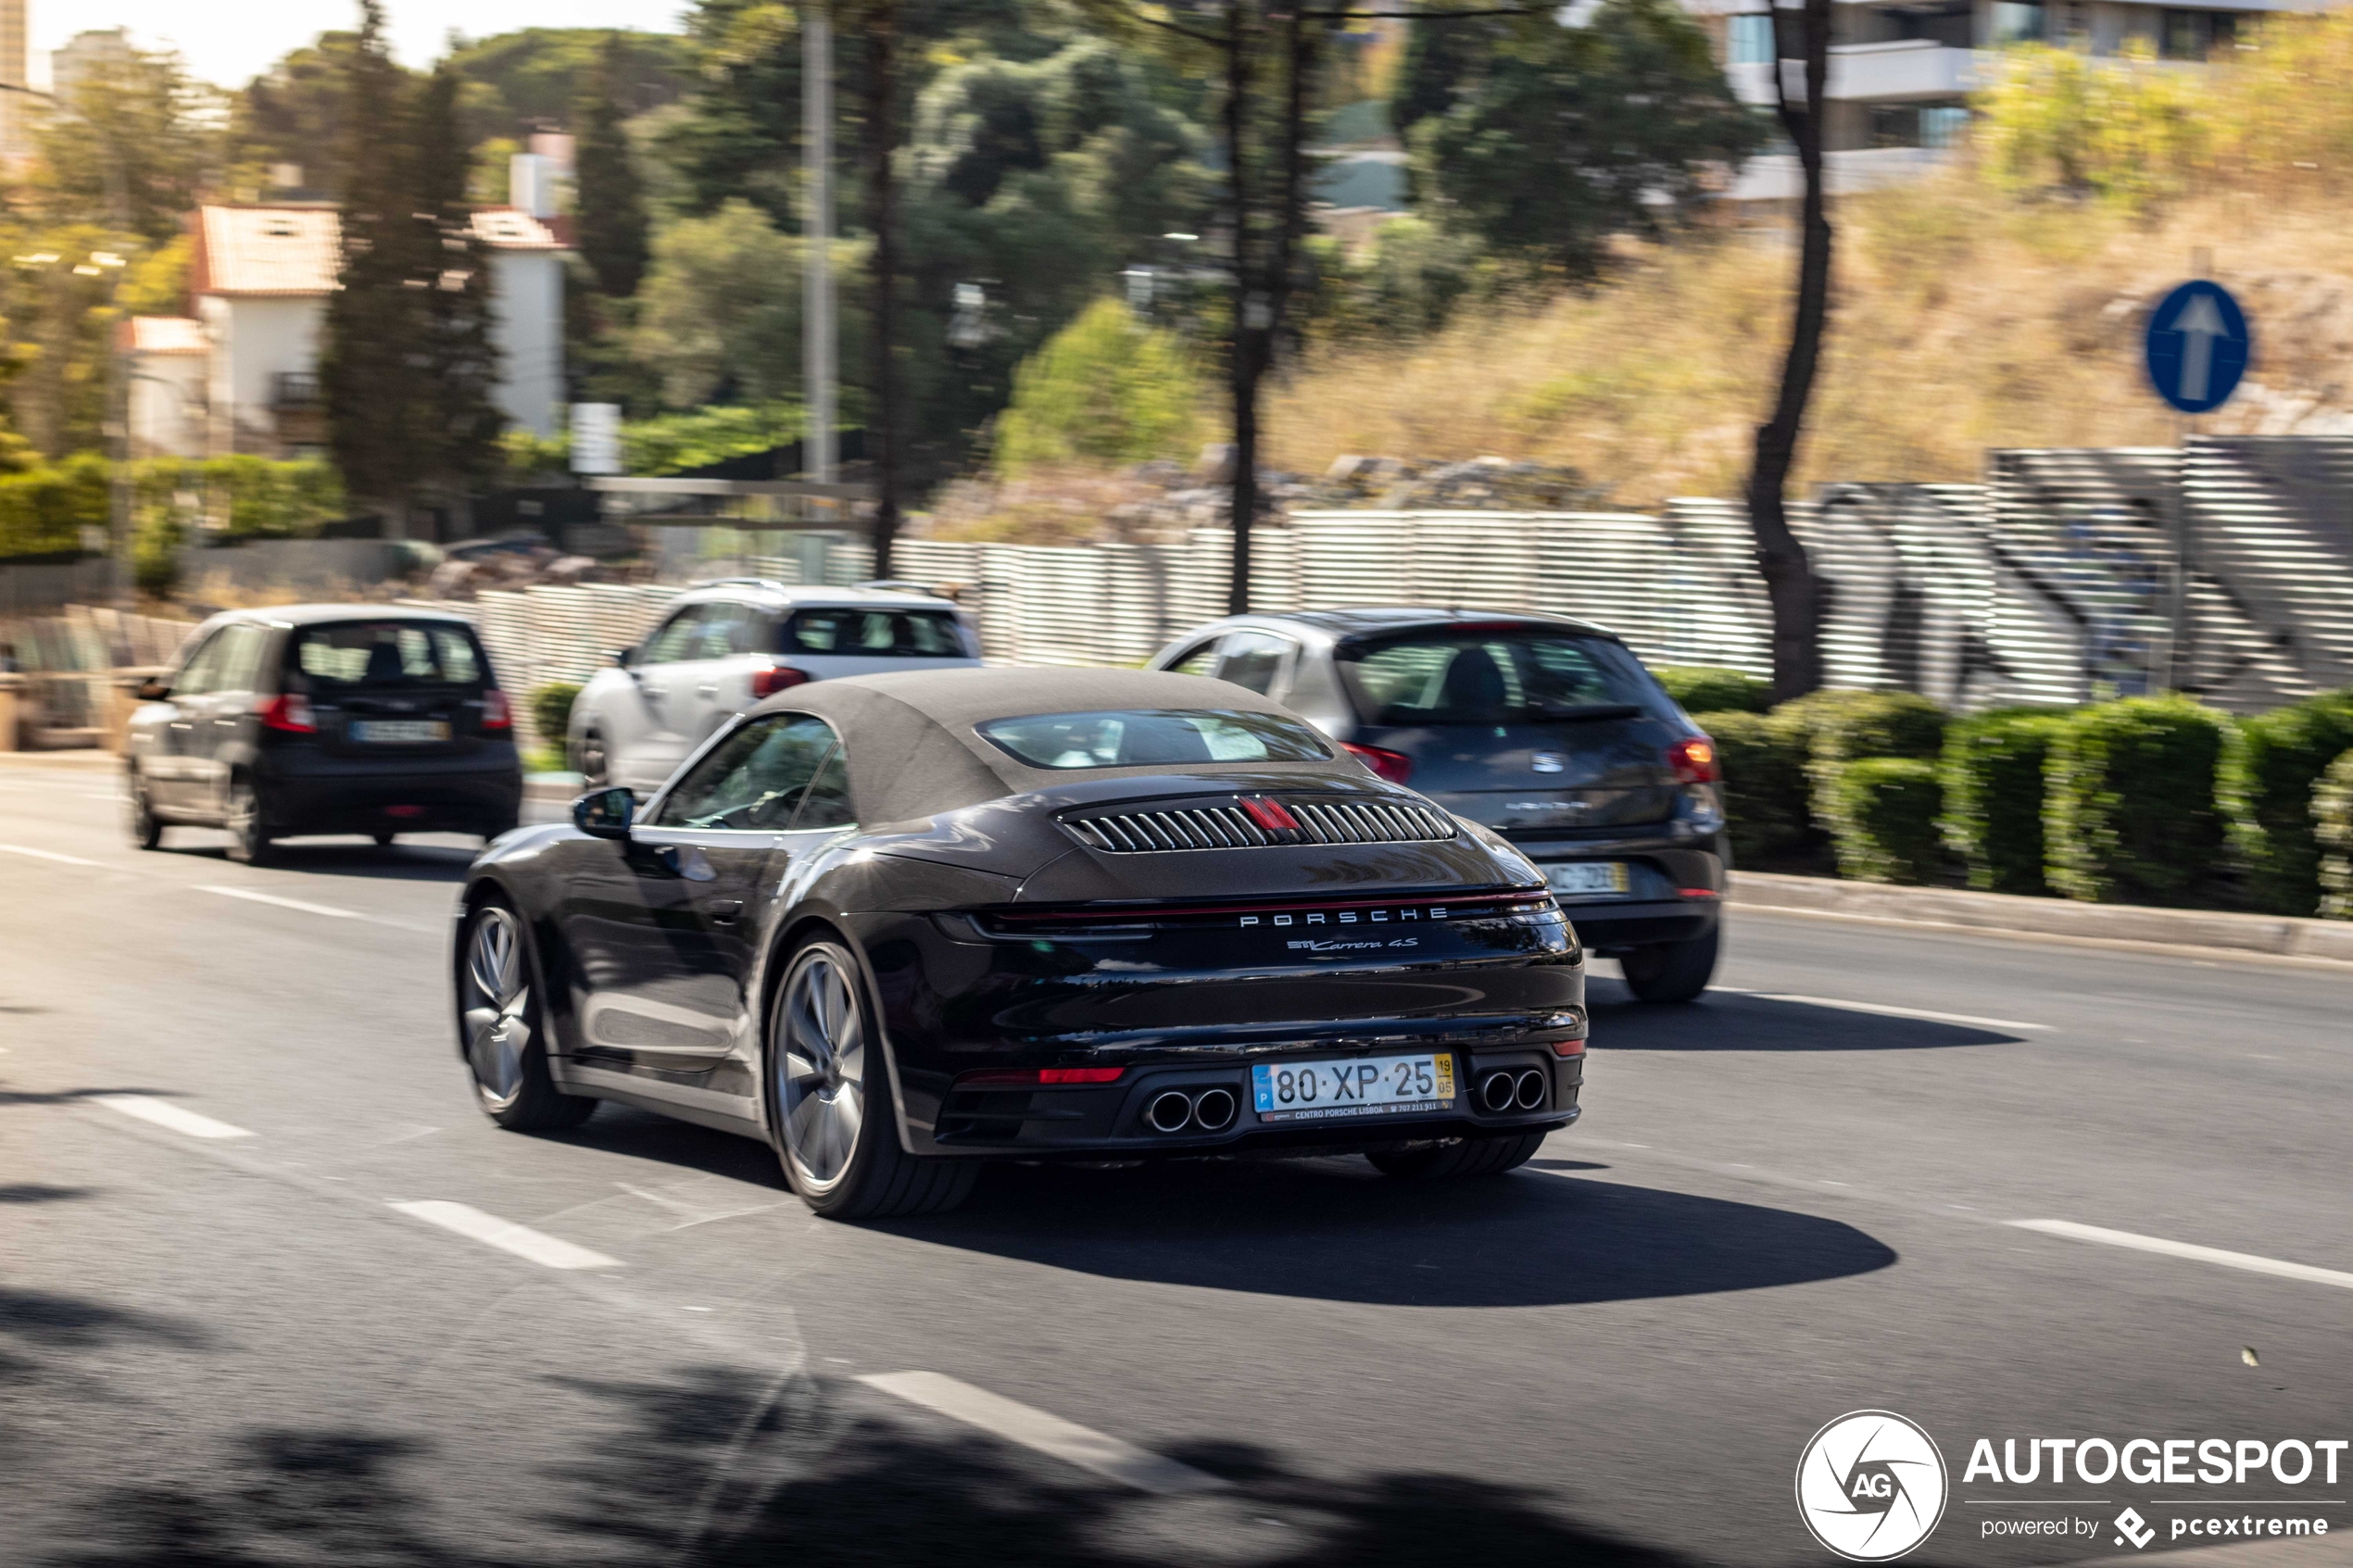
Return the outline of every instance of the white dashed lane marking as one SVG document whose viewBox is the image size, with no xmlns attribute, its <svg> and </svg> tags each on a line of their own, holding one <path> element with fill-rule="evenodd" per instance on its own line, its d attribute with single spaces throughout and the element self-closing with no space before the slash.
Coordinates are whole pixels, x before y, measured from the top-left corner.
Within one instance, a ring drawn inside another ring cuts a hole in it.
<svg viewBox="0 0 2353 1568">
<path fill-rule="evenodd" d="M 254 1136 L 249 1131 L 186 1109 L 165 1099 L 138 1095 L 117 1094 L 94 1097 L 94 1102 L 123 1114 L 194 1137 L 208 1139 L 229 1139 Z"/>
<path fill-rule="evenodd" d="M 912 1371 L 862 1376 L 857 1381 L 1012 1442 L 1142 1491 L 1166 1495 L 1214 1489 L 1226 1485 L 1217 1476 L 935 1372 Z"/>
<path fill-rule="evenodd" d="M 2288 1279 L 2353 1289 L 2353 1273 L 2339 1271 L 2054 1219 L 2006 1221 L 2012 1226 L 2063 1237 L 2194 1261 Z"/>
<path fill-rule="evenodd" d="M 101 862 L 67 854 L 28 847 L 12 845 L 0 845 L 0 851 L 69 865 L 82 866 L 98 866 Z"/>
<path fill-rule="evenodd" d="M 220 896 L 242 899 L 329 918 L 360 920 L 369 918 L 355 911 L 228 885 L 204 884 L 196 890 Z"/>
<path fill-rule="evenodd" d="M 394 1202 L 389 1207 L 410 1216 L 549 1268 L 574 1270 L 621 1267 L 620 1261 L 575 1244 L 502 1219 L 459 1202 L 440 1200 Z"/>
</svg>

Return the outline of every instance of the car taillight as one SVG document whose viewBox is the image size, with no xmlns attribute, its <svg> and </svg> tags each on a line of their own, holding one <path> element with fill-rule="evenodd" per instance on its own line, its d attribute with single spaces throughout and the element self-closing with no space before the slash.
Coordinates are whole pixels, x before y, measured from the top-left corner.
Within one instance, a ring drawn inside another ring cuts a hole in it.
<svg viewBox="0 0 2353 1568">
<path fill-rule="evenodd" d="M 750 678 L 750 693 L 754 698 L 763 698 L 811 681 L 813 677 L 805 671 L 786 665 L 774 665 L 755 670 Z"/>
<path fill-rule="evenodd" d="M 1394 751 L 1341 742 L 1344 750 L 1353 757 L 1376 775 L 1390 783 L 1404 784 L 1409 781 L 1413 767 L 1412 759 Z"/>
<path fill-rule="evenodd" d="M 1587 1042 L 1584 1038 L 1569 1040 L 1561 1040 L 1554 1042 L 1552 1047 L 1556 1056 L 1565 1058 L 1580 1056 L 1585 1053 Z"/>
<path fill-rule="evenodd" d="M 492 688 L 484 693 L 480 729 L 484 733 L 511 731 L 512 726 L 512 715 L 510 704 L 502 690 Z"/>
<path fill-rule="evenodd" d="M 1719 782 L 1721 775 L 1715 748 L 1711 740 L 1703 736 L 1680 740 L 1667 749 L 1665 759 L 1678 781 L 1686 784 Z"/>
<path fill-rule="evenodd" d="M 265 727 L 281 732 L 303 734 L 316 733 L 312 711 L 307 696 L 295 693 L 284 693 L 259 704 L 256 709 L 257 716 Z"/>
</svg>

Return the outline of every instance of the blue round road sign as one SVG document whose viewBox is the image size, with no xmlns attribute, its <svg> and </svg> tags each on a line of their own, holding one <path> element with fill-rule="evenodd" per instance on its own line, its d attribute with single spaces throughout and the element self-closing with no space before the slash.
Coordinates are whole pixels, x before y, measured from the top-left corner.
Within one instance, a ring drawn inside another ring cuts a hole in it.
<svg viewBox="0 0 2353 1568">
<path fill-rule="evenodd" d="M 2246 319 L 2234 298 L 2220 285 L 2203 279 L 2183 283 L 2169 294 L 2149 315 L 2145 342 L 2146 370 L 2157 393 L 2175 409 L 2187 414 L 2204 413 L 2222 405 L 2233 392 L 2250 361 L 2251 336 Z"/>
</svg>

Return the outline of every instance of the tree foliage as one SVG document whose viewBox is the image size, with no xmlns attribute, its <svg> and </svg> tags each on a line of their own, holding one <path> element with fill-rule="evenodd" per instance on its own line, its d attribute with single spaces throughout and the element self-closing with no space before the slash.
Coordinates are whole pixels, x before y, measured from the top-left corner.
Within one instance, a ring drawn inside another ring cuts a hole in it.
<svg viewBox="0 0 2353 1568">
<path fill-rule="evenodd" d="M 635 295 L 648 261 L 648 230 L 642 185 L 624 125 L 631 104 L 621 34 L 609 35 L 575 109 L 578 249 L 607 295 L 623 298 Z"/>
<path fill-rule="evenodd" d="M 96 220 L 155 246 L 167 244 L 179 233 L 200 192 L 219 174 L 224 146 L 219 128 L 222 95 L 190 76 L 178 54 L 133 49 L 96 57 L 41 126 L 33 194 L 54 220 Z"/>
<path fill-rule="evenodd" d="M 1520 19 L 1462 66 L 1448 106 L 1439 109 L 1432 88 L 1412 134 L 1418 190 L 1437 197 L 1498 253 L 1579 278 L 1598 270 L 1606 239 L 1617 233 L 1655 234 L 1688 213 L 1709 190 L 1712 177 L 1762 144 L 1762 127 L 1735 101 L 1697 26 L 1668 0 L 1607 0 L 1583 27 L 1565 26 L 1549 16 Z"/>
<path fill-rule="evenodd" d="M 1037 464 L 1128 462 L 1186 455 L 1198 442 L 1198 411 L 1205 390 L 1182 343 L 1171 333 L 1141 323 L 1121 301 L 1105 297 L 1088 307 L 1016 370 L 1013 399 L 998 422 L 995 447 L 998 470 L 1012 474 Z"/>
</svg>

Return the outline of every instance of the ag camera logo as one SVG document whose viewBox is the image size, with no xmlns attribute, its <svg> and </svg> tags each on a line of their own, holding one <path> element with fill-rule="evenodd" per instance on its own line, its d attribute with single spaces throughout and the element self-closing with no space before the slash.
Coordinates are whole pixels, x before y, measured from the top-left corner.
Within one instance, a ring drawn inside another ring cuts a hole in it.
<svg viewBox="0 0 2353 1568">
<path fill-rule="evenodd" d="M 1925 1541 L 1937 1526 L 1948 1499 L 1948 1475 L 1940 1451 L 1924 1428 L 1893 1411 L 1868 1410 L 1843 1415 L 1818 1430 L 1804 1448 L 1796 1473 L 1795 1492 L 1802 1521 L 1820 1545 L 1843 1559 L 1865 1562 L 1885 1562 L 1903 1556 Z"/>
</svg>

